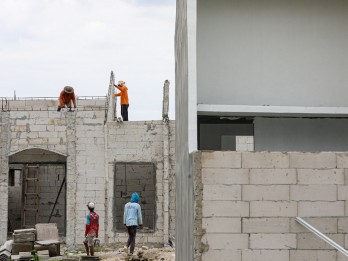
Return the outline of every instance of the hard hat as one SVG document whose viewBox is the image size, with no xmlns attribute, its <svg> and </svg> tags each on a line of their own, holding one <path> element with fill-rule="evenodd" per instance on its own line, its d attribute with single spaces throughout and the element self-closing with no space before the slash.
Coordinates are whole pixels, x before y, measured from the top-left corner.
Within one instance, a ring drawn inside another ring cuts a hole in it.
<svg viewBox="0 0 348 261">
<path fill-rule="evenodd" d="M 126 83 L 123 81 L 118 81 L 118 85 L 122 85 Z"/>
<path fill-rule="evenodd" d="M 95 203 L 93 202 L 88 202 L 87 207 L 91 209 L 94 209 L 95 207 Z"/>
</svg>

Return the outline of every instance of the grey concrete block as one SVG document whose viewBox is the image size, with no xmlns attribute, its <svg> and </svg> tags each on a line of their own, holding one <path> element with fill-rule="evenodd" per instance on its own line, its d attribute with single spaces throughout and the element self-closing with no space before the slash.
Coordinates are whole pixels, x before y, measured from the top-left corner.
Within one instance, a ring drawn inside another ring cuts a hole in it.
<svg viewBox="0 0 348 261">
<path fill-rule="evenodd" d="M 241 218 L 221 217 L 212 217 L 208 218 L 203 218 L 202 221 L 202 228 L 205 229 L 206 233 L 241 233 L 242 225 Z"/>
<path fill-rule="evenodd" d="M 274 185 L 281 184 L 296 184 L 297 180 L 297 178 L 296 169 L 250 169 L 250 184 L 270 184 Z"/>
<path fill-rule="evenodd" d="M 289 261 L 289 250 L 261 250 L 251 249 L 247 249 L 242 251 L 242 261 Z"/>
<path fill-rule="evenodd" d="M 203 185 L 203 200 L 241 200 L 241 185 Z"/>
<path fill-rule="evenodd" d="M 289 157 L 287 153 L 277 152 L 243 152 L 242 155 L 242 167 L 245 168 L 266 169 L 278 168 L 281 169 L 288 169 L 289 167 Z"/>
<path fill-rule="evenodd" d="M 248 202 L 238 201 L 203 201 L 202 204 L 202 211 L 203 217 L 238 217 L 249 216 L 249 204 Z"/>
<path fill-rule="evenodd" d="M 338 200 L 348 200 L 348 186 L 343 186 L 339 185 L 337 186 L 338 190 Z"/>
<path fill-rule="evenodd" d="M 337 154 L 336 152 L 337 162 L 337 168 L 348 168 L 348 153 L 344 152 L 338 152 Z"/>
<path fill-rule="evenodd" d="M 337 186 L 335 185 L 291 185 L 290 188 L 290 200 L 301 201 L 336 201 L 337 199 Z"/>
<path fill-rule="evenodd" d="M 298 184 L 339 184 L 343 185 L 344 183 L 344 170 L 342 169 L 299 169 L 297 170 L 298 176 Z"/>
<path fill-rule="evenodd" d="M 338 231 L 338 218 L 334 217 L 321 217 L 313 218 L 308 217 L 303 219 L 310 224 L 312 226 L 317 229 L 321 232 L 326 234 L 331 233 L 337 233 Z M 295 218 L 291 218 L 290 225 L 290 231 L 293 233 L 308 233 L 309 231 L 295 220 Z"/>
<path fill-rule="evenodd" d="M 250 237 L 250 248 L 253 249 L 291 249 L 296 248 L 296 234 L 251 234 Z"/>
<path fill-rule="evenodd" d="M 343 201 L 331 202 L 318 201 L 312 202 L 305 201 L 301 201 L 299 202 L 298 203 L 298 216 L 303 217 L 340 217 L 345 215 L 344 211 L 345 207 Z"/>
<path fill-rule="evenodd" d="M 311 260 L 322 261 L 336 261 L 336 251 L 330 250 L 290 250 L 290 261 L 307 261 Z"/>
<path fill-rule="evenodd" d="M 33 242 L 28 242 L 24 243 L 13 243 L 12 246 L 12 254 L 17 255 L 20 253 L 18 252 L 29 252 L 33 250 L 34 249 L 34 245 Z"/>
<path fill-rule="evenodd" d="M 343 218 L 338 218 L 338 233 L 343 233 L 348 234 L 348 217 L 341 217 Z"/>
<path fill-rule="evenodd" d="M 240 250 L 245 249 L 249 247 L 248 242 L 248 238 L 250 237 L 246 234 L 241 234 L 219 233 L 215 233 L 213 234 L 209 233 L 205 233 L 202 238 L 202 242 L 207 245 L 209 249 L 218 250 Z"/>
<path fill-rule="evenodd" d="M 236 169 L 216 168 L 203 168 L 202 171 L 202 183 L 205 184 L 234 184 L 232 185 L 239 184 L 248 184 L 249 182 L 249 170 L 247 169 Z"/>
<path fill-rule="evenodd" d="M 250 204 L 250 217 L 292 217 L 297 216 L 297 202 L 291 201 L 251 201 Z"/>
<path fill-rule="evenodd" d="M 269 233 L 273 234 L 278 233 L 289 233 L 290 229 L 290 218 L 279 218 L 273 217 L 275 218 L 244 218 L 242 219 L 242 223 L 243 233 Z"/>
<path fill-rule="evenodd" d="M 202 261 L 221 260 L 225 260 L 242 261 L 242 251 L 240 250 L 225 250 L 227 249 L 219 250 L 215 250 L 209 249 L 208 251 L 203 253 L 202 256 Z"/>
<path fill-rule="evenodd" d="M 241 168 L 241 153 L 237 152 L 225 151 L 227 152 L 220 151 L 216 151 L 214 152 L 202 152 L 201 160 L 203 169 L 204 168 Z"/>
<path fill-rule="evenodd" d="M 300 249 L 311 249 L 315 250 L 324 249 L 328 250 L 335 249 L 332 247 L 324 241 L 322 240 L 312 233 L 308 232 L 310 233 L 298 233 L 297 236 L 297 248 Z M 326 237 L 327 236 L 337 243 L 342 246 L 344 245 L 344 234 L 326 234 Z"/>
<path fill-rule="evenodd" d="M 330 152 L 310 153 L 306 153 L 292 152 L 294 153 L 289 153 L 290 159 L 290 168 L 298 168 L 307 169 L 305 168 L 314 169 L 329 169 L 336 168 L 336 153 Z"/>
<path fill-rule="evenodd" d="M 346 261 L 347 259 L 347 257 L 341 253 L 336 251 L 337 253 L 337 261 Z"/>
<path fill-rule="evenodd" d="M 269 200 L 279 200 L 277 201 L 285 200 L 289 200 L 289 186 L 287 185 L 243 185 L 242 194 L 242 200 L 246 201 Z"/>
</svg>

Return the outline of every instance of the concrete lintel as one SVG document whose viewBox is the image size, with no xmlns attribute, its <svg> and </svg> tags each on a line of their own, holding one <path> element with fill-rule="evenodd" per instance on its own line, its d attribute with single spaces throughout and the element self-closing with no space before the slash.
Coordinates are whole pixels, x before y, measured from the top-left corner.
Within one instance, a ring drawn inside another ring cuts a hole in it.
<svg viewBox="0 0 348 261">
<path fill-rule="evenodd" d="M 198 104 L 197 111 L 199 115 L 207 115 L 234 116 L 273 116 L 277 117 L 281 116 L 286 117 L 348 117 L 348 107 L 316 107 L 294 106 L 261 106 L 239 105 L 220 105 L 202 104 Z"/>
</svg>

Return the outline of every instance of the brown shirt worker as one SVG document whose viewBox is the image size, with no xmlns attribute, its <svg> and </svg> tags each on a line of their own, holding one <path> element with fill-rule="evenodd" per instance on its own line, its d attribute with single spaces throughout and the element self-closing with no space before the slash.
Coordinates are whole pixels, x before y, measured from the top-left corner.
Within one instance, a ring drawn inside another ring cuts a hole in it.
<svg viewBox="0 0 348 261">
<path fill-rule="evenodd" d="M 61 111 L 61 109 L 65 107 L 65 106 L 69 108 L 69 111 L 71 111 L 71 103 L 75 104 L 74 105 L 75 110 L 76 108 L 76 98 L 75 96 L 73 87 L 69 86 L 65 86 L 63 90 L 61 91 L 58 102 L 58 106 L 57 111 Z"/>
</svg>

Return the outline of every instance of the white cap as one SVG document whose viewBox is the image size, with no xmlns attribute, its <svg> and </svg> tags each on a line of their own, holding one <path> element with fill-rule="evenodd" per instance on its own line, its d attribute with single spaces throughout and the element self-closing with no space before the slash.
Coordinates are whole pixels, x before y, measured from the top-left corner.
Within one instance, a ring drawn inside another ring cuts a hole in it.
<svg viewBox="0 0 348 261">
<path fill-rule="evenodd" d="M 95 203 L 93 202 L 88 202 L 87 207 L 91 209 L 94 209 L 95 207 Z"/>
<path fill-rule="evenodd" d="M 123 81 L 118 81 L 118 85 L 122 85 L 126 83 Z"/>
</svg>

